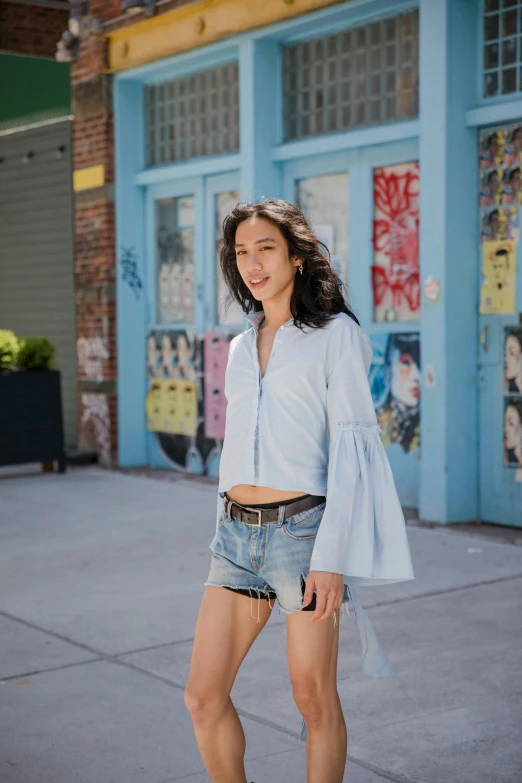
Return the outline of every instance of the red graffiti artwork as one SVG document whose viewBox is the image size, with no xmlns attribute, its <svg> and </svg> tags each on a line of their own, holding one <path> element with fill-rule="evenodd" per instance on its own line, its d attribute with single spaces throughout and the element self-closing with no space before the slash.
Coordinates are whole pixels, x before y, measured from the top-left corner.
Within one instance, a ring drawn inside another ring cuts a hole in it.
<svg viewBox="0 0 522 783">
<path fill-rule="evenodd" d="M 404 165 L 381 168 L 374 170 L 374 194 L 375 214 L 373 226 L 373 245 L 375 254 L 381 262 L 371 267 L 374 302 L 376 307 L 382 304 L 387 294 L 391 294 L 391 307 L 395 309 L 406 303 L 409 310 L 414 313 L 420 306 L 419 254 L 418 249 L 419 207 L 419 166 L 417 162 Z"/>
</svg>

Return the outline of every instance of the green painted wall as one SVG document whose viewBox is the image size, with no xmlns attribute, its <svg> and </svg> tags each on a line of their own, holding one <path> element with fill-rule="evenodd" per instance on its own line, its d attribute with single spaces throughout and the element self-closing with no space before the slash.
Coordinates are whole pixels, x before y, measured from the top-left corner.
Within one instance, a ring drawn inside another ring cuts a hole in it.
<svg viewBox="0 0 522 783">
<path fill-rule="evenodd" d="M 0 127 L 20 124 L 20 119 L 35 120 L 70 114 L 71 100 L 70 77 L 70 64 L 47 59 L 0 53 Z"/>
</svg>

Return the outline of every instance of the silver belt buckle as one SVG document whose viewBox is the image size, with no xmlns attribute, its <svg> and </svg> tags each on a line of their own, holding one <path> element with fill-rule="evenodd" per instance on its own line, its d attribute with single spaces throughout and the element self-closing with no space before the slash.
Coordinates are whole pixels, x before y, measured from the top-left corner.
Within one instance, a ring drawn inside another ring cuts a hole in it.
<svg viewBox="0 0 522 783">
<path fill-rule="evenodd" d="M 244 506 L 245 509 L 249 511 L 257 513 L 258 517 L 258 522 L 256 523 L 252 523 L 248 522 L 247 524 L 248 524 L 261 527 L 262 523 L 261 520 L 261 516 L 263 509 L 248 507 Z"/>
</svg>

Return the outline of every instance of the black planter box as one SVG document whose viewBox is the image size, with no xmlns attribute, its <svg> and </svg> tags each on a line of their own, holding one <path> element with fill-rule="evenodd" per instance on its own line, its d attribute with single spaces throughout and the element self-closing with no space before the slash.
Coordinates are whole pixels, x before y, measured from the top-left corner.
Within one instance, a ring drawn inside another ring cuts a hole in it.
<svg viewBox="0 0 522 783">
<path fill-rule="evenodd" d="M 59 472 L 65 472 L 60 373 L 56 370 L 10 372 L 0 374 L 0 465 L 5 466 L 33 462 L 48 462 L 57 461 Z"/>
</svg>

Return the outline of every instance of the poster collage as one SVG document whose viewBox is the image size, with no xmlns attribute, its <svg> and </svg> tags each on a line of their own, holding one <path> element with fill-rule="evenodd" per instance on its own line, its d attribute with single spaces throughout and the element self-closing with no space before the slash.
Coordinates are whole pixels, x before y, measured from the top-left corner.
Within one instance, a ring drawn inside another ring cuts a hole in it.
<svg viewBox="0 0 522 783">
<path fill-rule="evenodd" d="M 519 235 L 519 208 L 522 204 L 522 124 L 512 124 L 503 127 L 484 130 L 480 132 L 480 193 L 479 197 L 481 228 L 482 260 L 482 279 L 480 301 L 480 314 L 514 315 L 516 311 L 516 260 Z M 504 352 L 503 449 L 503 463 L 505 467 L 522 469 L 522 326 L 505 326 L 504 331 Z"/>
<path fill-rule="evenodd" d="M 480 131 L 480 207 L 483 281 L 481 287 L 480 314 L 513 314 L 515 310 L 516 252 L 519 235 L 519 207 L 522 203 L 522 125 L 510 125 L 500 129 Z"/>
<path fill-rule="evenodd" d="M 522 326 L 520 327 L 506 327 L 504 331 L 505 336 L 504 343 L 504 464 L 507 467 L 514 467 L 522 470 Z"/>
<path fill-rule="evenodd" d="M 226 402 L 224 391 L 225 371 L 228 358 L 229 343 L 235 334 L 210 329 L 200 338 L 192 331 L 181 329 L 159 329 L 149 332 L 147 339 L 147 364 L 148 392 L 146 402 L 146 422 L 147 430 L 156 434 L 159 446 L 169 461 L 177 468 L 201 475 L 217 476 L 222 441 L 224 437 Z"/>
</svg>

